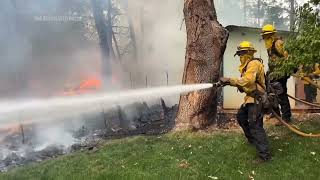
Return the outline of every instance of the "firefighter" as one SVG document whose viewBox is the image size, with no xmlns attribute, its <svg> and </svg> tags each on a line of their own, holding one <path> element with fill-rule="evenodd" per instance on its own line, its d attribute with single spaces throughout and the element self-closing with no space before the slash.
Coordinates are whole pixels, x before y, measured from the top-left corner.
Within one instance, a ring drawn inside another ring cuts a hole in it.
<svg viewBox="0 0 320 180">
<path fill-rule="evenodd" d="M 248 142 L 256 147 L 259 157 L 258 162 L 261 161 L 263 162 L 271 159 L 268 142 L 267 138 L 266 133 L 263 127 L 263 121 L 262 102 L 259 102 L 256 97 L 257 92 L 262 92 L 263 94 L 266 90 L 265 79 L 264 67 L 261 59 L 254 58 L 254 54 L 256 51 L 251 43 L 247 41 L 243 41 L 239 46 L 237 51 L 235 55 L 240 56 L 240 63 L 239 70 L 241 74 L 241 78 L 226 78 L 224 77 L 220 78 L 220 82 L 224 85 L 228 85 L 238 87 L 239 91 L 246 93 L 244 101 L 237 114 L 237 120 L 239 124 L 243 130 Z"/>
<path fill-rule="evenodd" d="M 287 95 L 287 80 L 288 80 L 290 76 L 286 76 L 278 78 L 272 78 L 269 76 L 274 70 L 276 66 L 276 62 L 288 57 L 288 52 L 284 50 L 284 42 L 281 38 L 276 35 L 277 31 L 275 27 L 273 25 L 267 24 L 262 29 L 261 35 L 265 43 L 265 47 L 266 47 L 269 58 L 268 64 L 269 68 L 267 75 L 268 81 L 271 83 L 277 82 L 281 84 L 283 91 L 284 92 L 279 95 L 278 96 L 278 101 L 280 106 L 279 110 L 279 107 L 273 110 L 277 113 L 277 114 L 282 116 L 282 119 L 289 123 L 291 122 L 291 116 L 292 116 L 290 104 L 289 99 Z M 281 113 L 280 115 L 280 110 L 281 108 Z"/>
<path fill-rule="evenodd" d="M 307 103 L 308 102 L 313 103 L 317 102 L 317 88 L 313 85 L 306 81 L 303 81 L 304 85 L 304 91 Z M 320 72 L 319 64 L 317 62 L 314 66 L 313 71 L 310 75 L 310 77 L 305 77 L 308 78 L 311 82 L 311 80 L 315 80 L 319 78 Z"/>
<path fill-rule="evenodd" d="M 310 82 L 304 81 L 303 80 L 304 87 L 305 99 L 307 102 L 312 103 L 316 102 L 317 92 L 317 88 L 309 83 Z"/>
</svg>

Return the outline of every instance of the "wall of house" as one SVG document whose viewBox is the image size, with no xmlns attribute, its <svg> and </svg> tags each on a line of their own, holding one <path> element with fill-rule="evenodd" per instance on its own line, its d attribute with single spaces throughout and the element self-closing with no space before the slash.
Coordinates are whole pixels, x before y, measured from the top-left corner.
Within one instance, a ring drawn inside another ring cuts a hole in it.
<svg viewBox="0 0 320 180">
<path fill-rule="evenodd" d="M 265 68 L 265 71 L 267 71 L 268 58 L 267 53 L 264 46 L 264 42 L 261 39 L 260 33 L 258 29 L 250 28 L 244 28 L 238 27 L 229 29 L 230 33 L 226 51 L 224 57 L 223 74 L 227 77 L 239 77 L 240 75 L 238 68 L 240 64 L 239 57 L 234 57 L 235 52 L 237 48 L 241 41 L 251 41 L 257 50 L 255 56 L 263 59 Z M 223 105 L 225 109 L 234 109 L 238 108 L 243 103 L 243 99 L 245 95 L 237 91 L 237 89 L 233 87 L 225 87 L 223 91 L 224 101 Z M 288 82 L 288 93 L 295 96 L 295 85 L 294 80 L 292 77 Z M 285 32 L 280 35 L 285 39 L 287 36 Z M 291 104 L 294 109 L 295 104 L 292 100 Z"/>
</svg>

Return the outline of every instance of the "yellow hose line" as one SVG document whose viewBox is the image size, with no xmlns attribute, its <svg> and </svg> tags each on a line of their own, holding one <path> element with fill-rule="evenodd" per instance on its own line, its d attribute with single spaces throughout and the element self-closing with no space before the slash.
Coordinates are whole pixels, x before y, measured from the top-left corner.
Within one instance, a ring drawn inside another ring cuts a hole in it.
<svg viewBox="0 0 320 180">
<path fill-rule="evenodd" d="M 297 129 L 292 126 L 284 121 L 273 109 L 272 112 L 279 121 L 283 124 L 291 131 L 303 137 L 320 137 L 320 134 L 314 134 L 310 133 L 308 134 Z"/>
<path fill-rule="evenodd" d="M 311 106 L 315 107 L 320 108 L 320 105 L 315 104 L 311 103 L 308 102 L 294 97 L 288 94 L 288 97 L 301 103 Z"/>
</svg>

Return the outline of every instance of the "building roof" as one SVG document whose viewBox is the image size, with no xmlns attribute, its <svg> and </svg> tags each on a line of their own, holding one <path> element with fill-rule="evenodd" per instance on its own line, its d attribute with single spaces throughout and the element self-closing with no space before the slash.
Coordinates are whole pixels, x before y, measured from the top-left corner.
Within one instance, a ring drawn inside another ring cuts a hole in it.
<svg viewBox="0 0 320 180">
<path fill-rule="evenodd" d="M 260 34 L 261 28 L 253 27 L 241 26 L 233 25 L 229 25 L 225 27 L 229 32 L 238 31 L 239 31 L 242 30 L 240 31 L 259 32 Z M 276 30 L 279 32 L 277 33 L 284 34 L 288 35 L 290 32 L 291 31 L 281 30 Z"/>
</svg>

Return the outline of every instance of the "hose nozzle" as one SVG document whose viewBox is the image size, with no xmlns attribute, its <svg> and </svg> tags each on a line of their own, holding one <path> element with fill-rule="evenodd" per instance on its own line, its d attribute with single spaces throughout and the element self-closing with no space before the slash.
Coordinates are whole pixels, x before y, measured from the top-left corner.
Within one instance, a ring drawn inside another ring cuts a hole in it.
<svg viewBox="0 0 320 180">
<path fill-rule="evenodd" d="M 224 86 L 222 82 L 220 81 L 213 83 L 213 87 L 223 87 Z"/>
</svg>

